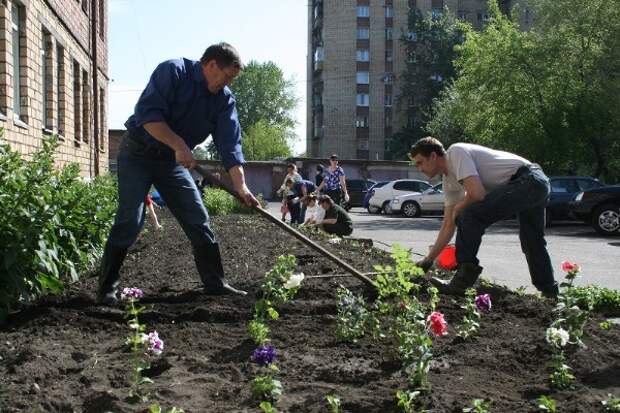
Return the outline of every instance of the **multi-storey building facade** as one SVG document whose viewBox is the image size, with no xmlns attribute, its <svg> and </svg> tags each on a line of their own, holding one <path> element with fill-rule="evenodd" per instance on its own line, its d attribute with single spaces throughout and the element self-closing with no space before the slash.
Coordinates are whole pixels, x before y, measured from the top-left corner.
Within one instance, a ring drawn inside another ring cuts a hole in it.
<svg viewBox="0 0 620 413">
<path fill-rule="evenodd" d="M 481 28 L 488 17 L 487 0 L 312 0 L 309 5 L 308 24 L 307 154 L 311 157 L 325 157 L 337 152 L 342 158 L 365 159 L 390 159 L 388 139 L 408 122 L 407 110 L 402 108 L 398 98 L 401 87 L 401 75 L 411 61 L 411 56 L 401 40 L 404 36 L 416 36 L 408 30 L 408 15 L 411 8 L 417 8 L 425 15 L 439 16 L 446 7 L 461 19 L 469 21 L 475 28 Z M 499 5 L 505 12 L 511 8 L 511 0 L 502 0 Z"/>
<path fill-rule="evenodd" d="M 94 176 L 107 171 L 107 93 L 108 89 L 107 16 L 107 0 L 0 0 L 0 126 L 3 130 L 0 142 L 7 143 L 27 157 L 40 146 L 43 138 L 47 135 L 57 134 L 60 142 L 56 157 L 59 166 L 72 162 L 79 163 L 82 176 Z"/>
</svg>

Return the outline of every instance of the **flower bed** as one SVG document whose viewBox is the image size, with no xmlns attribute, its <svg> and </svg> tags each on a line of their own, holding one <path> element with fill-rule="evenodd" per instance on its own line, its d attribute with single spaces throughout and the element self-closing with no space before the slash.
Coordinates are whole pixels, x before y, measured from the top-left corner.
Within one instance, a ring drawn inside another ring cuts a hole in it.
<svg viewBox="0 0 620 413">
<path fill-rule="evenodd" d="M 257 347 L 248 334 L 248 323 L 253 319 L 257 295 L 266 272 L 273 267 L 279 255 L 294 254 L 298 264 L 296 271 L 306 275 L 294 299 L 278 308 L 279 318 L 269 323 L 270 344 L 277 350 L 278 378 L 283 391 L 275 406 L 279 412 L 330 412 L 327 395 L 338 397 L 342 412 L 383 413 L 397 411 L 396 392 L 409 386 L 396 343 L 374 338 L 369 334 L 349 344 L 337 337 L 338 285 L 360 294 L 362 286 L 353 278 L 310 278 L 314 275 L 343 272 L 257 216 L 227 216 L 214 219 L 215 232 L 219 238 L 231 284 L 250 290 L 248 297 L 207 297 L 201 294 L 189 243 L 172 218 L 164 210 L 165 231 L 145 234 L 131 251 L 123 269 L 122 287 L 139 287 L 145 294 L 140 303 L 148 308 L 140 313 L 140 321 L 165 340 L 165 349 L 142 374 L 155 382 L 148 385 L 149 402 L 133 403 L 128 399 L 131 353 L 124 342 L 128 329 L 122 308 L 108 309 L 93 305 L 96 279 L 86 279 L 69 288 L 63 297 L 45 299 L 37 305 L 11 317 L 8 324 L 0 330 L 0 410 L 4 412 L 43 411 L 50 412 L 146 412 L 151 404 L 182 407 L 185 412 L 259 412 L 258 404 L 251 394 L 252 383 L 262 367 L 251 359 Z M 441 297 L 436 310 L 443 314 L 448 326 L 448 336 L 433 337 L 432 358 L 428 377 L 431 392 L 420 399 L 432 412 L 459 412 L 474 405 L 473 400 L 491 401 L 490 412 L 537 412 L 541 394 L 554 400 L 560 412 L 604 412 L 602 401 L 620 393 L 620 327 L 612 325 L 607 331 L 598 325 L 605 318 L 595 313 L 586 326 L 582 340 L 587 347 L 564 348 L 564 357 L 575 379 L 567 389 L 551 391 L 548 380 L 550 371 L 546 366 L 553 354 L 545 334 L 554 320 L 553 306 L 532 296 L 522 296 L 487 287 L 477 292 L 492 295 L 492 309 L 474 320 L 480 325 L 474 341 L 457 337 L 456 326 L 461 324 L 468 311 L 465 301 Z M 373 271 L 373 264 L 392 265 L 392 260 L 382 252 L 349 242 L 330 244 L 324 244 L 362 271 Z M 255 355 L 258 361 L 270 355 L 269 349 Z M 557 276 L 563 276 L 558 263 Z"/>
</svg>

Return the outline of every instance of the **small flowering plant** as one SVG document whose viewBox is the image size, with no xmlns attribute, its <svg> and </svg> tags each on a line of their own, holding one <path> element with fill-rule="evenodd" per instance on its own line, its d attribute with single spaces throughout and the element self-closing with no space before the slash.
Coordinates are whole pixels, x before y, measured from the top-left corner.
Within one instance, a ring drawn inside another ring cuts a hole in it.
<svg viewBox="0 0 620 413">
<path fill-rule="evenodd" d="M 553 369 L 549 376 L 549 379 L 551 386 L 557 389 L 563 389 L 569 387 L 574 378 L 570 371 L 571 370 L 569 366 L 565 364 L 565 358 L 563 349 L 569 342 L 569 332 L 561 328 L 549 327 L 546 332 L 546 340 L 550 345 L 553 353 L 551 361 L 548 365 Z"/>
<path fill-rule="evenodd" d="M 482 311 L 484 313 L 488 313 L 490 312 L 492 307 L 492 303 L 490 294 L 482 294 L 476 296 L 474 301 L 476 306 L 478 310 Z"/>
<path fill-rule="evenodd" d="M 577 277 L 581 269 L 579 264 L 570 262 L 568 261 L 562 261 L 561 266 L 562 270 L 567 273 L 565 277 L 568 282 L 569 286 L 573 287 L 572 286 L 574 281 Z"/>
<path fill-rule="evenodd" d="M 363 297 L 354 295 L 351 291 L 341 285 L 337 291 L 338 302 L 337 307 L 337 319 L 336 336 L 341 340 L 345 342 L 355 342 L 360 338 L 364 336 L 367 328 L 372 317 L 366 306 L 365 301 Z"/>
<path fill-rule="evenodd" d="M 465 310 L 465 313 L 462 324 L 457 328 L 457 336 L 465 340 L 471 339 L 478 335 L 480 325 L 479 321 L 481 317 L 481 312 L 490 312 L 492 304 L 490 295 L 488 294 L 476 295 L 476 291 L 473 289 L 469 289 L 465 292 L 466 298 L 466 302 L 461 308 Z"/>
<path fill-rule="evenodd" d="M 566 271 L 565 282 L 560 285 L 566 287 L 560 294 L 557 305 L 555 309 L 556 315 L 556 319 L 552 325 L 553 327 L 562 328 L 568 331 L 570 338 L 568 343 L 578 345 L 584 347 L 582 339 L 584 333 L 583 329 L 590 318 L 590 312 L 592 308 L 592 300 L 586 300 L 586 309 L 580 308 L 580 297 L 574 293 L 573 281 L 577 276 L 580 270 L 580 265 L 566 261 L 562 261 L 562 269 Z"/>
<path fill-rule="evenodd" d="M 140 391 L 140 386 L 152 382 L 150 378 L 142 376 L 142 372 L 150 367 L 146 357 L 149 353 L 159 356 L 163 351 L 165 345 L 156 331 L 145 334 L 146 328 L 139 320 L 140 313 L 144 311 L 145 307 L 138 304 L 139 299 L 144 297 L 143 291 L 137 288 L 124 288 L 121 294 L 121 298 L 127 302 L 125 309 L 125 316 L 128 320 L 128 325 L 131 331 L 130 335 L 126 338 L 126 344 L 130 346 L 132 354 L 131 362 L 132 370 L 129 378 L 130 382 L 130 388 L 129 395 L 131 400 L 138 401 L 146 401 L 148 396 Z"/>
<path fill-rule="evenodd" d="M 433 311 L 427 318 L 427 326 L 428 330 L 432 332 L 436 337 L 440 337 L 448 335 L 448 325 L 443 314 L 437 311 Z"/>
<path fill-rule="evenodd" d="M 266 273 L 261 287 L 262 293 L 262 297 L 255 303 L 255 319 L 262 320 L 276 319 L 280 316 L 275 308 L 289 301 L 295 296 L 304 278 L 304 273 L 294 274 L 297 259 L 292 255 L 284 255 L 278 257 L 276 263 L 272 269 Z"/>
<path fill-rule="evenodd" d="M 275 362 L 276 358 L 276 351 L 274 347 L 270 345 L 262 345 L 255 349 L 252 355 L 251 359 L 260 366 L 268 366 Z"/>
</svg>

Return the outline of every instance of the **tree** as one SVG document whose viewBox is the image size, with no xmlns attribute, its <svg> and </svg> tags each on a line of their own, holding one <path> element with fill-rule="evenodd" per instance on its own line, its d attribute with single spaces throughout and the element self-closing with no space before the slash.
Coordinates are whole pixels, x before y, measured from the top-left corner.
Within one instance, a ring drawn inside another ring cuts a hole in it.
<svg viewBox="0 0 620 413">
<path fill-rule="evenodd" d="M 399 108 L 406 108 L 407 114 L 407 126 L 392 136 L 390 147 L 390 152 L 394 158 L 399 158 L 407 154 L 412 143 L 427 134 L 425 127 L 430 118 L 432 102 L 452 79 L 455 75 L 455 69 L 453 63 L 456 57 L 455 46 L 462 43 L 465 26 L 460 22 L 445 8 L 441 16 L 423 16 L 419 9 L 413 7 L 409 14 L 408 23 L 408 33 L 400 40 L 408 55 L 408 64 L 402 75 L 402 82 L 401 95 L 399 99 Z"/>
<path fill-rule="evenodd" d="M 245 158 L 254 160 L 267 159 L 261 157 L 271 153 L 282 154 L 291 152 L 289 144 L 294 138 L 293 128 L 297 125 L 292 113 L 296 106 L 298 100 L 294 92 L 294 84 L 292 80 L 285 79 L 283 71 L 273 62 L 260 63 L 255 61 L 250 61 L 235 79 L 231 86 L 232 91 L 236 100 L 238 115 L 242 130 L 244 142 L 244 154 L 247 155 L 248 145 L 253 145 L 253 142 L 268 142 L 272 146 L 267 150 L 260 150 L 255 147 L 251 150 L 255 154 Z M 207 146 L 211 157 L 217 157 L 217 152 L 212 142 Z M 266 138 L 267 131 L 274 134 L 273 137 Z M 286 145 L 288 152 L 283 149 L 282 144 Z"/>
<path fill-rule="evenodd" d="M 443 133 L 453 138 L 460 134 L 471 137 L 473 141 L 516 152 L 541 164 L 549 174 L 572 173 L 585 173 L 609 179 L 618 179 L 619 171 L 611 166 L 617 161 L 620 150 L 617 137 L 620 118 L 620 0 L 532 0 L 529 5 L 534 9 L 535 20 L 533 29 L 528 32 L 520 31 L 518 25 L 501 14 L 495 0 L 489 2 L 490 19 L 482 32 L 466 31 L 466 41 L 458 49 L 460 56 L 456 61 L 457 75 L 453 83 L 435 103 L 433 119 L 427 129 L 441 138 Z"/>
<path fill-rule="evenodd" d="M 261 119 L 252 125 L 244 134 L 243 147 L 246 160 L 269 160 L 277 158 L 285 158 L 291 156 L 291 149 L 288 143 L 287 132 L 283 127 L 271 125 L 266 121 Z"/>
</svg>

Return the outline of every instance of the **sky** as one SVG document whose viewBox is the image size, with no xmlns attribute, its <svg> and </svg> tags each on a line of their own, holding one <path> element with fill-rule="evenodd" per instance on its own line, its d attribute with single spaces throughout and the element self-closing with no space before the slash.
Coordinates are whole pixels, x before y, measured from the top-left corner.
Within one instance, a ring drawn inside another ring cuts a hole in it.
<svg viewBox="0 0 620 413">
<path fill-rule="evenodd" d="M 229 42 L 239 51 L 243 61 L 255 60 L 259 62 L 273 61 L 283 70 L 286 78 L 294 80 L 296 97 L 300 98 L 294 116 L 298 122 L 296 129 L 297 138 L 293 146 L 293 153 L 299 154 L 305 151 L 306 103 L 307 7 L 308 0 L 109 0 L 109 111 L 108 123 L 110 129 L 122 129 L 126 120 L 133 112 L 133 108 L 155 67 L 164 60 L 183 57 L 198 60 L 208 46 L 221 41 Z"/>
</svg>

